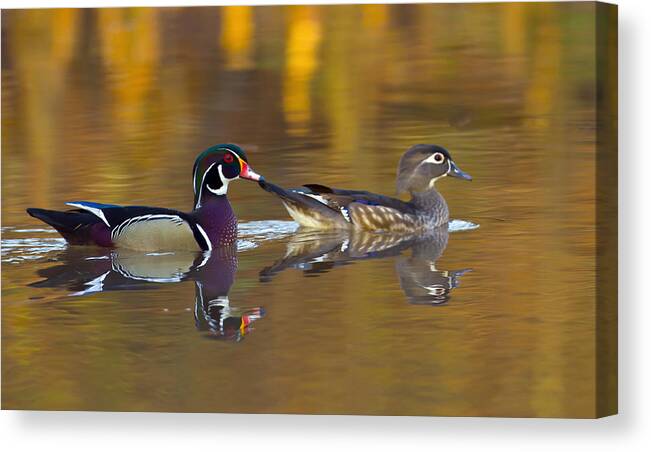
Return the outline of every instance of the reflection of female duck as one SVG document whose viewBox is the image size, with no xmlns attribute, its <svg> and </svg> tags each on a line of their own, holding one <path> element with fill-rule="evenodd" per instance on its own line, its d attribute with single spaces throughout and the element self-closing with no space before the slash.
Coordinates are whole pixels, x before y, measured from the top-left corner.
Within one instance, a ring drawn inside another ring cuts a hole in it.
<svg viewBox="0 0 651 452">
<path fill-rule="evenodd" d="M 70 296 L 81 296 L 99 292 L 121 290 L 142 290 L 159 288 L 164 283 L 175 283 L 191 280 L 195 281 L 195 320 L 198 329 L 210 332 L 214 337 L 238 340 L 249 331 L 252 323 L 265 315 L 262 307 L 246 309 L 230 307 L 228 296 L 229 290 L 234 282 L 237 269 L 237 258 L 235 246 L 215 249 L 209 254 L 182 253 L 152 253 L 146 254 L 125 250 L 114 250 L 103 255 L 90 258 L 78 250 L 71 248 L 65 251 L 63 255 L 64 264 L 39 270 L 38 275 L 47 279 L 32 284 L 33 287 L 63 287 L 70 291 Z"/>
<path fill-rule="evenodd" d="M 436 241 L 430 241 L 426 239 L 419 239 L 410 247 L 412 251 L 411 256 L 400 256 L 396 262 L 396 268 L 402 289 L 411 303 L 437 305 L 449 301 L 451 290 L 459 287 L 459 278 L 471 269 L 451 271 L 440 270 L 436 269 L 436 262 L 443 252 L 445 245 L 441 249 L 441 243 Z"/>
<path fill-rule="evenodd" d="M 397 256 L 395 267 L 399 277 L 400 284 L 410 303 L 438 305 L 447 302 L 450 296 L 450 291 L 459 286 L 459 277 L 470 270 L 450 271 L 438 270 L 435 265 L 446 247 L 448 238 L 447 226 L 419 236 L 409 235 L 375 234 L 358 231 L 341 231 L 326 233 L 307 232 L 295 235 L 288 243 L 285 256 L 260 272 L 260 281 L 268 281 L 276 274 L 288 268 L 302 269 L 306 275 L 318 275 L 334 268 L 358 260 L 384 258 Z M 407 250 L 411 250 L 411 256 L 407 257 L 401 254 Z"/>
</svg>

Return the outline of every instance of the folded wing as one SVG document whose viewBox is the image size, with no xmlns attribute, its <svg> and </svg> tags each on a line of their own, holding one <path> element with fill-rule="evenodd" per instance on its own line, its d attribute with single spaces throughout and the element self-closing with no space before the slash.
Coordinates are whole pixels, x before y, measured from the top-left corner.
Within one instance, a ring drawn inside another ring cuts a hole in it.
<svg viewBox="0 0 651 452">
<path fill-rule="evenodd" d="M 373 231 L 388 231 L 401 232 L 408 231 L 417 227 L 418 218 L 413 204 L 398 199 L 363 191 L 336 189 L 316 184 L 311 184 L 295 189 L 285 189 L 269 182 L 264 181 L 259 184 L 266 190 L 279 196 L 292 217 L 302 226 L 320 229 L 342 229 L 355 228 Z"/>
</svg>

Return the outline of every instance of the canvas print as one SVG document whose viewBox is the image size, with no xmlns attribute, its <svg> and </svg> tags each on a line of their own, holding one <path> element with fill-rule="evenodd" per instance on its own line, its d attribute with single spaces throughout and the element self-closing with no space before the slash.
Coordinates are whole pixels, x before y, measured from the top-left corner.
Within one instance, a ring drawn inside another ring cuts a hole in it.
<svg viewBox="0 0 651 452">
<path fill-rule="evenodd" d="M 617 11 L 614 5 L 591 2 L 544 3 L 319 5 L 2 10 L 2 408 L 12 410 L 66 410 L 593 418 L 617 413 Z"/>
</svg>

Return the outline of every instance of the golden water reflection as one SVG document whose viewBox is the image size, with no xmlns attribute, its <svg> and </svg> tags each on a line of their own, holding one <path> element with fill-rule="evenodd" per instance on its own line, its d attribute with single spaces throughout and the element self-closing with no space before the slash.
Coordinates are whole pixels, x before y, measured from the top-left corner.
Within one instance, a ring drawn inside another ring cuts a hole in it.
<svg viewBox="0 0 651 452">
<path fill-rule="evenodd" d="M 55 254 L 20 263 L 2 263 L 3 408 L 531 416 L 594 416 L 596 394 L 594 330 L 595 107 L 598 92 L 616 92 L 616 80 L 599 87 L 595 78 L 595 9 L 593 3 L 384 5 L 23 10 L 2 10 L 2 226 L 40 228 L 24 212 L 25 207 L 61 208 L 66 200 L 82 199 L 110 203 L 158 205 L 188 210 L 192 202 L 190 175 L 195 154 L 215 142 L 242 143 L 255 169 L 287 187 L 312 182 L 393 194 L 396 162 L 407 147 L 419 142 L 443 144 L 474 178 L 473 184 L 439 183 L 454 217 L 481 224 L 478 230 L 452 234 L 435 268 L 450 270 L 473 268 L 438 308 L 410 304 L 396 269 L 421 265 L 407 253 L 357 261 L 312 278 L 297 271 L 280 271 L 268 282 L 260 282 L 260 271 L 284 256 L 292 238 L 275 239 L 238 255 L 239 269 L 229 297 L 241 306 L 264 306 L 267 315 L 255 325 L 255 332 L 237 344 L 204 340 L 194 325 L 193 281 L 166 284 L 154 290 L 119 290 L 72 297 L 60 288 L 32 287 Z M 253 184 L 237 182 L 229 194 L 240 221 L 288 219 L 282 207 Z M 616 116 L 616 97 L 604 96 L 606 107 Z"/>
</svg>

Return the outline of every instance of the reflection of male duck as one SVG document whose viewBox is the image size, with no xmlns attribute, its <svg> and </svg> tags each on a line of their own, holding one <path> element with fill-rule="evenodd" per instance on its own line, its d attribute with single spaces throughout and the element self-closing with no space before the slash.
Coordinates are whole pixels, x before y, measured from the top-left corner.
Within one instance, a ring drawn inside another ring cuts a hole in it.
<svg viewBox="0 0 651 452">
<path fill-rule="evenodd" d="M 230 306 L 230 301 L 227 295 L 224 294 L 220 295 L 216 292 L 210 292 L 201 281 L 196 281 L 195 314 L 195 321 L 197 329 L 210 332 L 214 336 L 218 338 L 232 339 L 239 341 L 244 335 L 250 331 L 250 325 L 255 321 L 265 316 L 264 308 L 260 307 L 246 308 L 235 308 Z"/>
<path fill-rule="evenodd" d="M 459 277 L 471 270 L 445 271 L 436 269 L 436 262 L 441 256 L 447 244 L 448 236 L 447 227 L 435 229 L 424 235 L 373 234 L 360 231 L 340 231 L 328 233 L 307 232 L 297 234 L 288 242 L 285 256 L 260 272 L 260 281 L 268 281 L 276 274 L 288 268 L 302 269 L 306 275 L 318 275 L 341 265 L 345 265 L 358 260 L 396 257 L 395 267 L 399 277 L 400 284 L 410 303 L 437 305 L 447 302 L 450 296 L 450 291 L 459 286 Z M 406 250 L 411 250 L 411 256 L 402 255 Z"/>
<path fill-rule="evenodd" d="M 180 253 L 153 253 L 145 254 L 127 250 L 114 250 L 103 255 L 90 258 L 78 249 L 68 248 L 61 257 L 65 263 L 37 271 L 39 275 L 46 279 L 31 284 L 32 287 L 63 287 L 70 291 L 70 296 L 81 296 L 99 292 L 121 290 L 142 290 L 159 288 L 163 283 L 175 283 L 191 280 L 195 282 L 195 318 L 197 329 L 211 333 L 214 337 L 238 340 L 251 329 L 250 324 L 264 316 L 264 309 L 260 307 L 247 309 L 231 307 L 227 296 L 234 281 L 237 268 L 237 258 L 235 246 L 214 249 L 210 254 Z"/>
</svg>

